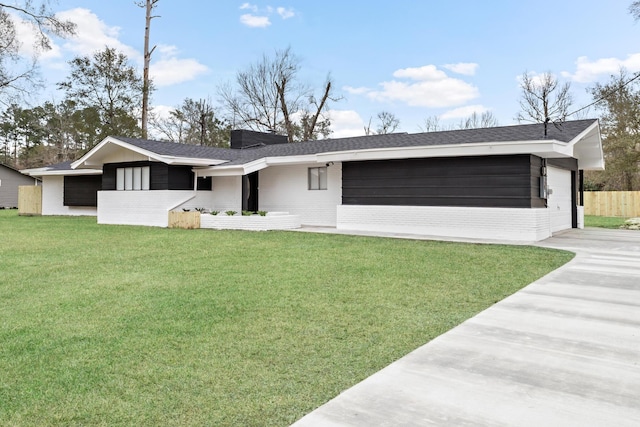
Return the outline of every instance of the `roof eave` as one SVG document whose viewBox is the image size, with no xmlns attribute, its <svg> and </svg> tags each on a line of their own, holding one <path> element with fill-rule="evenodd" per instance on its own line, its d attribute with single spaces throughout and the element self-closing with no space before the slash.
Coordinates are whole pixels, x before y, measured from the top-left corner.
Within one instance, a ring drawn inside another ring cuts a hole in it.
<svg viewBox="0 0 640 427">
<path fill-rule="evenodd" d="M 71 169 L 86 168 L 91 168 L 102 167 L 105 162 L 99 161 L 91 161 L 92 158 L 96 157 L 98 153 L 110 144 L 129 150 L 142 156 L 146 157 L 150 160 L 156 161 L 171 165 L 209 166 L 222 164 L 228 162 L 228 160 L 220 159 L 197 158 L 177 156 L 169 156 L 156 153 L 142 148 L 114 137 L 107 137 L 79 159 L 71 164 Z"/>
<path fill-rule="evenodd" d="M 21 171 L 23 174 L 28 175 L 33 177 L 54 176 L 67 176 L 90 175 L 102 175 L 103 171 L 100 169 L 81 169 L 77 170 L 67 169 L 57 169 L 38 168 L 34 169 L 29 169 Z"/>
</svg>

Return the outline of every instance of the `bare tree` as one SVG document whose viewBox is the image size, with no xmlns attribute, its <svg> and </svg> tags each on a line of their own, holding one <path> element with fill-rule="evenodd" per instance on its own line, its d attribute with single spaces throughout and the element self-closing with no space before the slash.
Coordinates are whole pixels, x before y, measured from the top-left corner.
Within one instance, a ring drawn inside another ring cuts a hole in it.
<svg viewBox="0 0 640 427">
<path fill-rule="evenodd" d="M 387 111 L 382 111 L 377 114 L 378 123 L 377 127 L 375 131 L 371 129 L 372 118 L 370 117 L 368 125 L 364 127 L 365 135 L 386 134 L 393 133 L 398 128 L 400 121 L 394 114 Z"/>
<path fill-rule="evenodd" d="M 398 127 L 400 123 L 399 119 L 392 113 L 385 111 L 381 111 L 377 116 L 379 120 L 379 124 L 377 130 L 377 134 L 387 134 L 395 132 Z"/>
<path fill-rule="evenodd" d="M 43 0 L 39 6 L 34 4 L 33 0 L 25 0 L 8 3 L 0 3 L 0 101 L 6 105 L 16 98 L 29 94 L 29 89 L 38 84 L 39 80 L 37 75 L 37 53 L 52 49 L 50 34 L 63 37 L 75 34 L 76 25 L 72 22 L 58 19 L 50 9 L 48 0 Z M 32 25 L 35 37 L 34 49 L 36 55 L 27 61 L 20 53 L 21 41 L 16 37 L 15 18 L 26 21 Z"/>
<path fill-rule="evenodd" d="M 444 130 L 440 123 L 440 119 L 439 117 L 434 115 L 435 116 L 430 116 L 424 119 L 423 125 L 418 127 L 424 132 L 434 132 Z"/>
<path fill-rule="evenodd" d="M 465 119 L 461 120 L 459 125 L 459 129 L 469 129 L 482 128 L 495 127 L 499 126 L 499 122 L 492 112 L 488 111 L 484 111 L 479 115 L 475 112 Z"/>
<path fill-rule="evenodd" d="M 159 16 L 152 16 L 152 11 L 160 0 L 146 0 L 137 4 L 140 7 L 144 7 L 146 11 L 144 47 L 143 91 L 142 98 L 142 109 L 141 126 L 142 138 L 146 139 L 148 136 L 148 111 L 149 97 L 151 89 L 151 85 L 149 77 L 149 72 L 151 56 L 157 46 L 155 46 L 149 50 L 149 37 L 151 20 Z"/>
<path fill-rule="evenodd" d="M 568 114 L 572 101 L 569 83 L 560 84 L 556 77 L 550 72 L 546 72 L 538 76 L 534 76 L 527 72 L 522 74 L 520 86 L 522 90 L 522 97 L 520 101 L 521 110 L 516 117 L 519 122 L 524 122 L 545 123 L 565 120 Z"/>
<path fill-rule="evenodd" d="M 221 88 L 219 92 L 231 123 L 235 126 L 245 126 L 252 130 L 286 134 L 290 141 L 314 139 L 319 134 L 326 134 L 330 131 L 328 118 L 322 114 L 328 107 L 328 100 L 336 101 L 340 99 L 333 95 L 331 77 L 327 78 L 320 97 L 316 99 L 313 90 L 298 82 L 298 74 L 300 67 L 300 61 L 289 48 L 276 52 L 274 59 L 264 55 L 262 59 L 245 70 L 236 74 L 236 89 L 228 85 Z"/>
</svg>

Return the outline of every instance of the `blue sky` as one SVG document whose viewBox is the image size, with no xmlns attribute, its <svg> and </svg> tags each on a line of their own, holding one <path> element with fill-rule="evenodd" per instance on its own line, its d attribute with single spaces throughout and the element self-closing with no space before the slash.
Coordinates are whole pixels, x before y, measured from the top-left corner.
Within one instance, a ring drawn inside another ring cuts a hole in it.
<svg viewBox="0 0 640 427">
<path fill-rule="evenodd" d="M 633 72 L 640 71 L 640 26 L 628 13 L 629 0 L 589 1 L 539 0 L 535 2 L 498 0 L 487 1 L 467 0 L 324 1 L 282 0 L 275 1 L 187 0 L 160 0 L 151 26 L 151 43 L 158 46 L 153 56 L 151 71 L 157 87 L 151 103 L 161 111 L 180 104 L 184 97 L 217 99 L 220 85 L 233 81 L 236 72 L 259 60 L 263 54 L 290 47 L 301 60 L 301 79 L 305 83 L 319 88 L 330 72 L 338 93 L 345 98 L 330 105 L 335 137 L 362 134 L 364 124 L 381 111 L 389 111 L 400 119 L 399 131 L 418 132 L 426 117 L 439 116 L 443 125 L 457 123 L 472 112 L 492 111 L 502 125 L 512 124 L 519 109 L 520 91 L 517 78 L 525 71 L 536 73 L 551 71 L 562 81 L 571 82 L 575 110 L 592 101 L 586 90 L 596 82 L 604 82 L 622 66 Z M 72 39 L 54 40 L 55 48 L 41 58 L 41 71 L 50 87 L 40 95 L 49 100 L 62 98 L 53 87 L 68 74 L 67 61 L 78 55 L 86 55 L 107 45 L 121 49 L 141 70 L 144 27 L 144 10 L 136 6 L 134 0 L 61 0 L 51 6 L 63 17 L 78 22 L 78 35 Z"/>
</svg>

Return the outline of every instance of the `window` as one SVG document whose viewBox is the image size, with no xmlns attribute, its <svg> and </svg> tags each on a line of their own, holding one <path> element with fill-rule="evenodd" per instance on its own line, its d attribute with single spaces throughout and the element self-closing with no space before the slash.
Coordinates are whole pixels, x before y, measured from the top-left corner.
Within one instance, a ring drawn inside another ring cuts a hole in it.
<svg viewBox="0 0 640 427">
<path fill-rule="evenodd" d="M 144 167 L 136 167 L 116 168 L 116 189 L 128 191 L 135 190 L 150 190 L 150 166 Z"/>
<path fill-rule="evenodd" d="M 309 190 L 327 190 L 327 167 L 318 167 L 314 168 L 308 168 L 308 186 Z"/>
</svg>

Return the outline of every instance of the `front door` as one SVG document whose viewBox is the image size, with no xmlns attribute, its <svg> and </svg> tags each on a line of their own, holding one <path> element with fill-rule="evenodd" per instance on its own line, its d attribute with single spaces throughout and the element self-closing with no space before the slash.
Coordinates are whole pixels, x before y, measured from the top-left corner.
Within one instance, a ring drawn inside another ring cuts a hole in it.
<svg viewBox="0 0 640 427">
<path fill-rule="evenodd" d="M 259 210 L 258 203 L 258 172 L 254 172 L 243 176 L 242 185 L 242 211 L 248 211 L 255 212 Z"/>
</svg>

